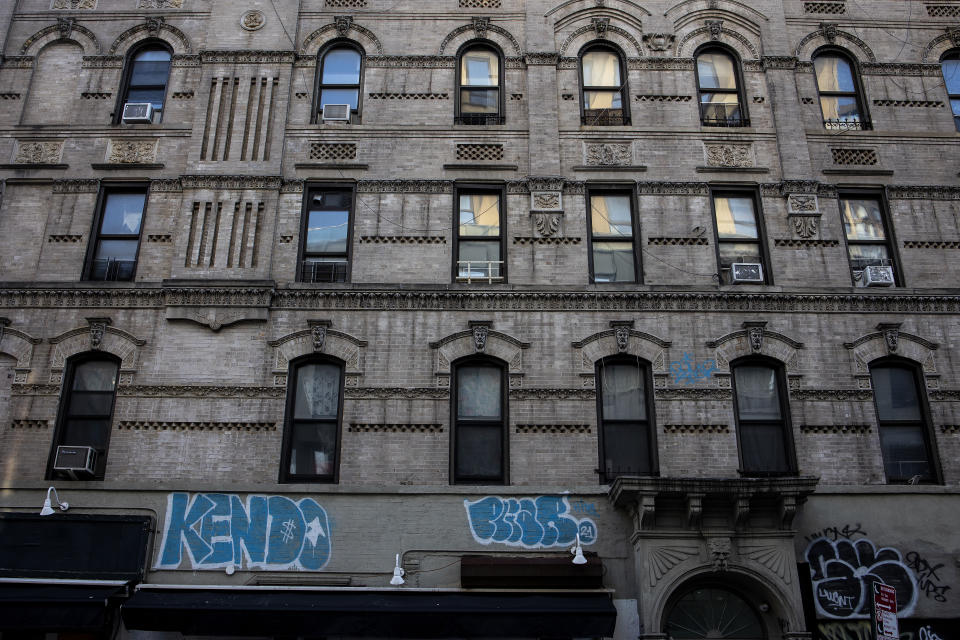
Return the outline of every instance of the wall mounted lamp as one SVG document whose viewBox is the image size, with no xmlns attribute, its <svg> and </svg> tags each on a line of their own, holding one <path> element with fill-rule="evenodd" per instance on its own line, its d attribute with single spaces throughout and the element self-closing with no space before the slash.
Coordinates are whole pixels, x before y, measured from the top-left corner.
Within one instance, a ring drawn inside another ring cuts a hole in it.
<svg viewBox="0 0 960 640">
<path fill-rule="evenodd" d="M 397 586 L 403 585 L 406 581 L 402 578 L 405 574 L 404 568 L 400 567 L 399 558 L 399 554 L 396 554 L 395 562 L 395 566 L 393 570 L 393 576 L 390 581 L 390 585 Z"/>
<path fill-rule="evenodd" d="M 40 516 L 46 516 L 54 514 L 55 510 L 52 508 L 51 499 L 51 491 L 56 498 L 57 505 L 61 511 L 68 511 L 69 505 L 66 501 L 62 502 L 59 500 L 59 496 L 55 488 L 52 486 L 48 488 L 47 494 L 40 512 Z"/>
<path fill-rule="evenodd" d="M 579 532 L 577 532 L 576 539 L 576 544 L 570 551 L 574 556 L 572 563 L 576 565 L 582 565 L 587 563 L 587 559 L 584 557 L 580 539 Z"/>
</svg>

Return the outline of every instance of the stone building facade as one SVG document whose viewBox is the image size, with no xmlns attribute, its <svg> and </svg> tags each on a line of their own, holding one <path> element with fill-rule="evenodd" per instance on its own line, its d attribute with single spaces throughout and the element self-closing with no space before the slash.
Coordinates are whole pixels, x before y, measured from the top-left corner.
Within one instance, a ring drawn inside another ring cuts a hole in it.
<svg viewBox="0 0 960 640">
<path fill-rule="evenodd" d="M 960 2 L 711 0 L 397 0 L 20 0 L 0 5 L 0 512 L 0 638 L 32 631 L 145 634 L 300 636 L 729 638 L 867 638 L 873 581 L 896 587 L 902 639 L 957 639 L 960 568 L 960 291 L 953 262 L 960 248 Z M 35 515 L 52 483 L 54 515 Z M 362 620 L 344 613 L 351 605 L 371 612 Z M 314 612 L 306 625 L 286 608 Z M 579 545 L 587 564 L 569 563 Z"/>
</svg>

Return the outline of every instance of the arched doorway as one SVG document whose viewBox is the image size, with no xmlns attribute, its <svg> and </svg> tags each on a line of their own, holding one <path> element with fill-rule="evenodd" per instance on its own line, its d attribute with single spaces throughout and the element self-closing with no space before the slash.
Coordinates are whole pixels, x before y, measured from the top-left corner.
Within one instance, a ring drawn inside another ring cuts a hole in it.
<svg viewBox="0 0 960 640">
<path fill-rule="evenodd" d="M 665 618 L 664 631 L 671 640 L 766 640 L 767 635 L 759 612 L 740 594 L 724 586 L 709 584 L 694 586 L 681 592 L 669 607 Z"/>
</svg>

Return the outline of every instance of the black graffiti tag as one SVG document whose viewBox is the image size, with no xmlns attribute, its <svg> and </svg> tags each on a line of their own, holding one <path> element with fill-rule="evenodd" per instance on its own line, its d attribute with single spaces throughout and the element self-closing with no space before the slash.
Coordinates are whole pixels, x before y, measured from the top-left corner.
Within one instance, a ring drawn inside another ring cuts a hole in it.
<svg viewBox="0 0 960 640">
<path fill-rule="evenodd" d="M 818 538 L 828 538 L 834 541 L 841 539 L 851 539 L 857 535 L 866 536 L 867 534 L 861 527 L 860 522 L 854 525 L 846 524 L 841 527 L 833 526 L 827 527 L 820 531 L 804 536 L 808 542 Z"/>
<path fill-rule="evenodd" d="M 951 587 L 947 585 L 938 584 L 942 581 L 937 572 L 944 564 L 933 565 L 923 558 L 916 551 L 911 551 L 906 554 L 905 559 L 907 564 L 914 572 L 917 578 L 919 591 L 929 598 L 931 597 L 937 602 L 943 603 L 946 602 L 946 593 Z"/>
</svg>

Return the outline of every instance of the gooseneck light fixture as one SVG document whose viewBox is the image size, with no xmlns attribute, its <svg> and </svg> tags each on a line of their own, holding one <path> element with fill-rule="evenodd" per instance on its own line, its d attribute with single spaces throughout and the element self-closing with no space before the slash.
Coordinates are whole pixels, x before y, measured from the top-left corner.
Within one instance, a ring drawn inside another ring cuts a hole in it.
<svg viewBox="0 0 960 640">
<path fill-rule="evenodd" d="M 582 565 L 587 563 L 587 559 L 584 557 L 580 539 L 579 532 L 577 532 L 576 539 L 576 544 L 570 551 L 574 556 L 572 563 L 576 565 Z"/>
<path fill-rule="evenodd" d="M 400 566 L 399 557 L 400 554 L 396 554 L 395 562 L 395 566 L 393 570 L 393 576 L 390 581 L 390 585 L 397 586 L 403 585 L 406 581 L 402 578 L 405 574 L 404 569 Z"/>
<path fill-rule="evenodd" d="M 59 500 L 59 496 L 55 488 L 52 486 L 48 488 L 47 494 L 40 512 L 40 516 L 46 516 L 54 514 L 55 510 L 52 508 L 51 497 L 51 492 L 55 495 L 57 505 L 61 511 L 68 511 L 69 505 L 66 501 L 62 502 Z"/>
</svg>

